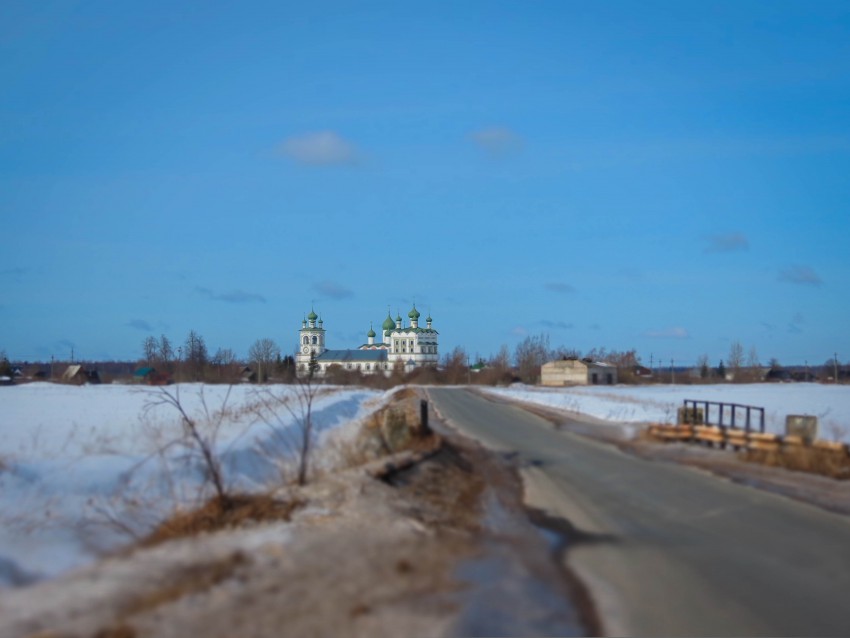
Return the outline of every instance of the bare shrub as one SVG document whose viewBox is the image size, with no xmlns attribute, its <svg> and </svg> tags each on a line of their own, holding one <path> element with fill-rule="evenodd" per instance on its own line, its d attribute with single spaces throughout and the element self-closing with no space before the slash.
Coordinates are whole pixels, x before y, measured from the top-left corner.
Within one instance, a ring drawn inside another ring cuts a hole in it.
<svg viewBox="0 0 850 638">
<path fill-rule="evenodd" d="M 123 473 L 118 488 L 112 494 L 89 498 L 87 505 L 88 516 L 81 525 L 81 529 L 105 528 L 144 544 L 151 544 L 172 538 L 234 526 L 247 519 L 260 520 L 285 519 L 298 502 L 274 499 L 266 492 L 251 494 L 237 492 L 227 480 L 225 473 L 225 460 L 230 448 L 218 449 L 218 439 L 225 421 L 253 417 L 244 430 L 243 434 L 256 424 L 257 404 L 229 406 L 232 385 L 218 407 L 214 409 L 208 404 L 202 388 L 199 393 L 202 410 L 200 414 L 190 413 L 180 396 L 180 385 L 173 388 L 158 388 L 144 407 L 145 416 L 158 406 L 166 406 L 175 410 L 180 416 L 180 431 L 176 436 L 170 427 L 149 423 L 144 428 L 151 453 Z M 179 470 L 181 466 L 194 472 L 200 468 L 203 482 L 186 481 Z M 156 463 L 156 471 L 142 474 L 141 468 Z M 93 544 L 91 550 L 100 551 Z"/>
<path fill-rule="evenodd" d="M 847 453 L 807 446 L 799 446 L 791 449 L 784 449 L 780 451 L 770 451 L 748 450 L 743 455 L 747 461 L 759 463 L 765 465 L 781 467 L 791 470 L 817 474 L 838 479 L 850 479 L 850 458 Z"/>
<path fill-rule="evenodd" d="M 186 511 L 179 511 L 161 523 L 139 543 L 143 546 L 152 546 L 175 538 L 190 537 L 202 533 L 237 527 L 248 521 L 290 520 L 292 512 L 304 503 L 298 500 L 278 500 L 267 494 L 238 494 L 229 496 L 226 502 L 216 495 L 199 508 Z"/>
<path fill-rule="evenodd" d="M 831 440 L 839 442 L 847 439 L 848 430 L 847 427 L 840 425 L 834 421 L 831 420 L 826 423 L 826 428 L 830 434 Z"/>
<path fill-rule="evenodd" d="M 201 401 L 205 416 L 204 427 L 188 415 L 182 404 L 180 397 L 180 385 L 172 392 L 164 387 L 159 388 L 155 398 L 145 408 L 149 409 L 162 405 L 172 406 L 180 415 L 183 431 L 183 435 L 171 443 L 185 448 L 192 454 L 198 455 L 205 472 L 205 478 L 213 487 L 217 497 L 226 508 L 230 498 L 226 488 L 220 459 L 214 449 L 224 417 L 227 413 L 226 409 L 232 388 L 230 386 L 220 409 L 213 414 L 209 410 L 202 388 L 200 392 Z"/>
<path fill-rule="evenodd" d="M 290 452 L 296 459 L 296 480 L 299 485 L 307 484 L 310 468 L 310 458 L 315 442 L 315 435 L 312 410 L 316 398 L 329 390 L 322 389 L 309 377 L 297 378 L 295 383 L 287 387 L 292 389 L 292 393 L 280 394 L 270 389 L 265 389 L 257 393 L 258 401 L 256 409 L 257 417 L 271 429 L 272 437 L 264 446 L 264 451 L 268 457 L 278 462 L 281 473 L 285 479 L 286 466 L 279 463 L 280 451 Z M 292 424 L 285 419 L 284 415 L 289 415 Z"/>
<path fill-rule="evenodd" d="M 541 366 L 549 359 L 550 355 L 549 342 L 549 338 L 548 334 L 542 333 L 535 336 L 529 335 L 515 347 L 515 361 L 519 372 L 519 376 L 523 383 L 534 384 L 539 380 Z"/>
<path fill-rule="evenodd" d="M 280 348 L 271 338 L 262 338 L 254 342 L 248 352 L 248 358 L 257 368 L 257 381 L 264 384 L 268 379 L 273 368 L 274 363 L 280 356 Z"/>
</svg>

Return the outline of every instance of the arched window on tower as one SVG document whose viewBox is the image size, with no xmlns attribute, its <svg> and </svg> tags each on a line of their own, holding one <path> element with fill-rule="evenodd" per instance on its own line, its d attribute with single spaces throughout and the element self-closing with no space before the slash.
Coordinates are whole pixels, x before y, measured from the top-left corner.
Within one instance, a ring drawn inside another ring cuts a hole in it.
<svg viewBox="0 0 850 638">
<path fill-rule="evenodd" d="M 312 335 L 312 344 L 315 345 L 318 343 L 318 337 L 314 335 L 313 337 Z"/>
<path fill-rule="evenodd" d="M 304 345 L 308 345 L 309 343 L 309 338 L 306 336 L 304 336 L 303 339 L 303 343 Z"/>
</svg>

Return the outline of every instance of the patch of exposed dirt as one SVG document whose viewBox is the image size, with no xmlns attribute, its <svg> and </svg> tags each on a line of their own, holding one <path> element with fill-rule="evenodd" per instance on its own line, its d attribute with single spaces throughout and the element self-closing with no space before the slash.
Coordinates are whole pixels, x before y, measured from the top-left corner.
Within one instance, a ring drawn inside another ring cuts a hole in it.
<svg viewBox="0 0 850 638">
<path fill-rule="evenodd" d="M 250 521 L 258 522 L 280 520 L 289 521 L 295 509 L 305 504 L 298 500 L 282 500 L 267 494 L 237 494 L 222 498 L 217 496 L 212 498 L 199 508 L 187 511 L 180 511 L 161 523 L 147 536 L 138 543 L 143 547 L 150 547 L 173 539 L 196 536 L 202 533 L 208 533 L 230 528 L 236 528 Z"/>
<path fill-rule="evenodd" d="M 373 478 L 362 466 L 331 474 L 302 488 L 289 487 L 269 496 L 269 501 L 246 500 L 217 532 L 205 519 L 221 519 L 220 504 L 211 503 L 179 525 L 195 535 L 137 547 L 55 580 L 7 592 L 0 600 L 0 636 L 95 636 L 131 638 L 200 635 L 207 637 L 302 635 L 366 636 L 381 635 L 445 636 L 449 635 L 530 634 L 586 635 L 579 613 L 569 602 L 573 592 L 553 554 L 557 550 L 529 520 L 523 508 L 521 484 L 512 462 L 460 441 L 443 442 L 440 448 L 416 457 L 418 462 Z M 378 425 L 391 434 L 400 421 L 392 415 Z M 442 439 L 430 434 L 419 445 L 437 445 Z M 281 505 L 280 520 L 267 520 Z"/>
</svg>

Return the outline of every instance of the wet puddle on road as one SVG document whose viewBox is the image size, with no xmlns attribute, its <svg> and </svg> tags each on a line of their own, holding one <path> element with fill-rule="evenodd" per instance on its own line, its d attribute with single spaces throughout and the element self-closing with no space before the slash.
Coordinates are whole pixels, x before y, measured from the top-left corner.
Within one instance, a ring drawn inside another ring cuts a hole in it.
<svg viewBox="0 0 850 638">
<path fill-rule="evenodd" d="M 457 635 L 482 636 L 553 635 L 579 636 L 588 634 L 577 605 L 571 600 L 571 588 L 560 562 L 565 540 L 563 534 L 529 523 L 524 512 L 507 509 L 491 492 L 485 499 L 484 534 L 481 554 L 456 566 L 455 575 L 466 587 L 455 595 L 461 609 L 456 629 Z"/>
</svg>

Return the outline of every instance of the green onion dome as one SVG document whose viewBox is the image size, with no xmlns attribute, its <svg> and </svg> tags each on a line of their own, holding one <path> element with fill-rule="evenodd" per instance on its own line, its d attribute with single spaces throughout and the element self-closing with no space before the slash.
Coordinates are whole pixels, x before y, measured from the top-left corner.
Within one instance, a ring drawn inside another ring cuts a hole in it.
<svg viewBox="0 0 850 638">
<path fill-rule="evenodd" d="M 408 313 L 408 317 L 413 320 L 417 320 L 420 316 L 420 314 L 416 308 L 414 303 L 412 310 Z"/>
<path fill-rule="evenodd" d="M 386 331 L 392 330 L 395 328 L 396 324 L 388 312 L 388 316 L 384 321 L 382 325 L 382 329 Z"/>
</svg>

